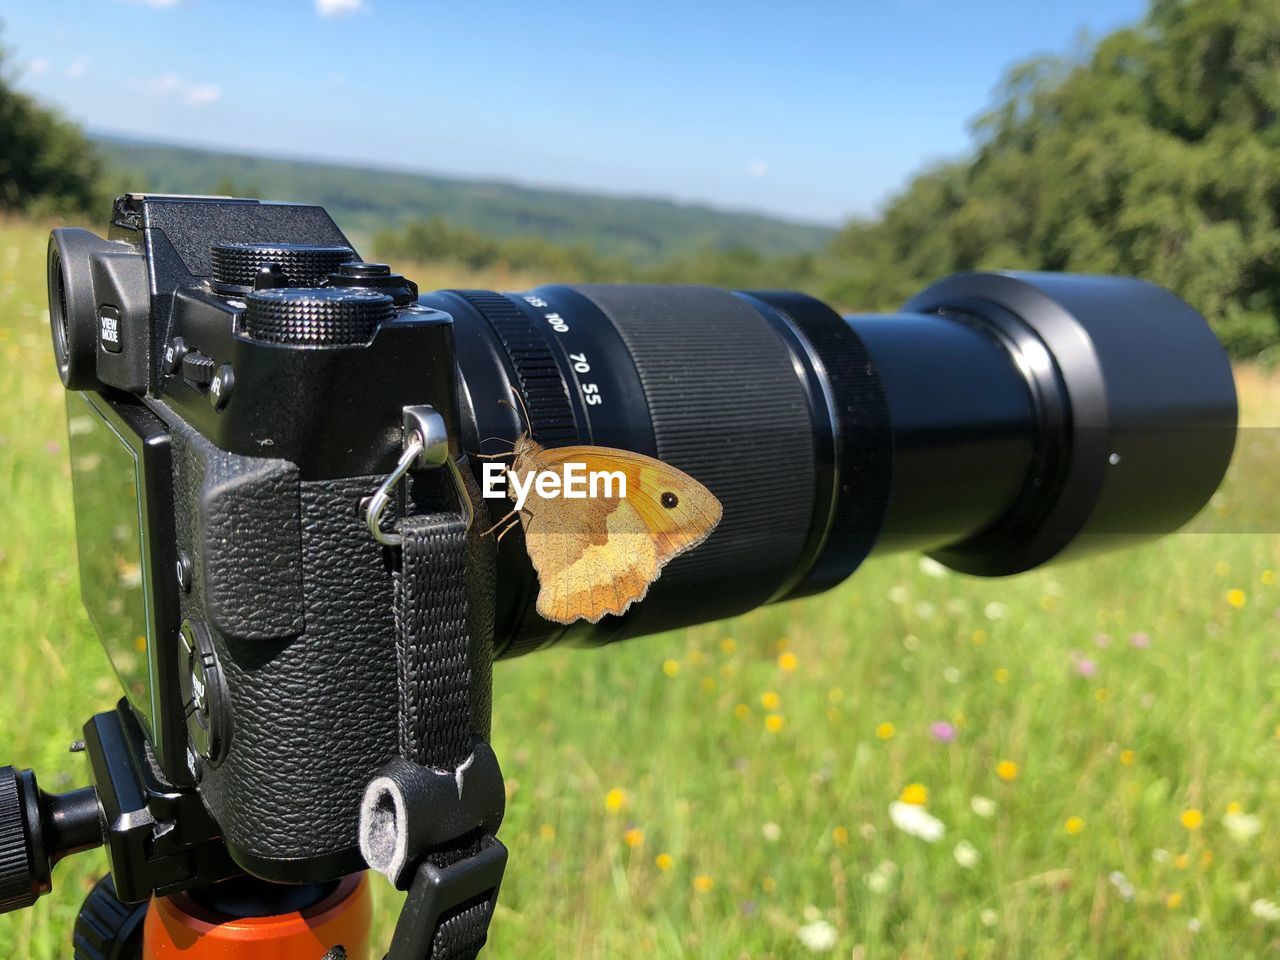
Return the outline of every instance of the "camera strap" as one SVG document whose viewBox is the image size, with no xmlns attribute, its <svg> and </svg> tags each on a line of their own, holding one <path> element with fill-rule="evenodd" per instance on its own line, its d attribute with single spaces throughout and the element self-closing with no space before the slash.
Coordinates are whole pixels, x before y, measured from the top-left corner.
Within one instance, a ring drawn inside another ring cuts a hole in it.
<svg viewBox="0 0 1280 960">
<path fill-rule="evenodd" d="M 395 576 L 395 610 L 398 687 L 398 757 L 383 766 L 367 786 L 361 811 L 360 844 L 367 861 L 408 894 L 386 960 L 473 960 L 486 942 L 508 851 L 495 837 L 506 799 L 496 757 L 487 742 L 492 641 L 491 611 L 482 617 L 470 599 L 493 575 L 479 555 L 484 550 L 468 532 L 468 518 L 456 513 L 434 511 L 401 520 L 399 569 Z"/>
</svg>

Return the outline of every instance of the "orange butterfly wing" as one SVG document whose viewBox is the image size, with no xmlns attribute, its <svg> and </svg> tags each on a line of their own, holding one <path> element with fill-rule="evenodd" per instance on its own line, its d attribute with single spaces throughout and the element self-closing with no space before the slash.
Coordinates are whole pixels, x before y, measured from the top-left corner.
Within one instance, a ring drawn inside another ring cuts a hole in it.
<svg viewBox="0 0 1280 960">
<path fill-rule="evenodd" d="M 606 614 L 619 615 L 644 596 L 667 562 L 707 539 L 722 517 L 721 503 L 701 484 L 683 472 L 656 459 L 627 451 L 585 445 L 549 449 L 536 448 L 513 467 L 518 474 L 528 470 L 552 470 L 564 476 L 565 465 L 582 463 L 586 477 L 598 471 L 625 478 L 626 497 L 617 496 L 620 485 L 615 481 L 612 497 L 577 499 L 563 497 L 543 498 L 531 490 L 523 516 L 526 547 L 541 582 L 536 610 L 546 619 L 568 624 L 580 618 L 596 623 Z"/>
</svg>

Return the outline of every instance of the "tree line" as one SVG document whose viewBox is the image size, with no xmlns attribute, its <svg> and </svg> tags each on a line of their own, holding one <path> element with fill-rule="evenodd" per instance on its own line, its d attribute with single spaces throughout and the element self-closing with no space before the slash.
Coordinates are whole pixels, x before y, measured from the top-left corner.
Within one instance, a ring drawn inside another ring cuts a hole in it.
<svg viewBox="0 0 1280 960">
<path fill-rule="evenodd" d="M 962 270 L 1029 269 L 1136 275 L 1171 288 L 1207 316 L 1235 357 L 1274 356 L 1280 351 L 1280 4 L 1273 0 L 1152 0 L 1143 19 L 1064 56 L 1033 59 L 1010 67 L 988 110 L 973 125 L 974 144 L 968 155 L 917 175 L 876 217 L 847 224 L 823 250 L 775 257 L 747 248 L 710 248 L 652 265 L 603 254 L 587 245 L 551 244 L 535 236 L 497 238 L 436 218 L 377 233 L 374 246 L 380 258 L 454 262 L 479 271 L 500 265 L 560 281 L 708 283 L 736 287 L 785 287 L 806 290 L 846 309 L 893 310 L 926 284 Z M 0 80 L 0 208 L 79 210 L 98 202 L 103 192 L 101 165 L 78 129 Z"/>
</svg>

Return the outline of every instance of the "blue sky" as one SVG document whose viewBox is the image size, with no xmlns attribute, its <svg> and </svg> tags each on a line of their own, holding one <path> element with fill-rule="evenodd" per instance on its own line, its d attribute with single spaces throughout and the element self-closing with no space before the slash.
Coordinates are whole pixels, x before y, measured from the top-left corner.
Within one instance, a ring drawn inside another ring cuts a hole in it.
<svg viewBox="0 0 1280 960">
<path fill-rule="evenodd" d="M 615 193 L 657 195 L 830 223 L 873 212 L 925 164 L 963 152 L 969 142 L 968 123 L 985 107 L 1006 65 L 1031 54 L 1071 51 L 1084 31 L 1095 36 L 1140 18 L 1146 0 L 1076 0 L 1072 4 L 1005 0 L 845 0 L 632 2 L 447 0 L 0 0 L 0 19 L 20 84 L 94 130 L 245 152 L 349 161 L 446 174 Z"/>
</svg>

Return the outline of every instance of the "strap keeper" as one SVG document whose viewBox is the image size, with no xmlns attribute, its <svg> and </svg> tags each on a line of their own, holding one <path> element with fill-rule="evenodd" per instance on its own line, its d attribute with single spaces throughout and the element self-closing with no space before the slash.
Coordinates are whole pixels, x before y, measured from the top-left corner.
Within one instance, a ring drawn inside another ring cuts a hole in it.
<svg viewBox="0 0 1280 960">
<path fill-rule="evenodd" d="M 387 960 L 425 960 L 437 956 L 475 956 L 487 938 L 487 928 L 495 906 L 508 855 L 506 847 L 494 837 L 488 835 L 482 839 L 478 853 L 443 868 L 424 860 L 417 869 L 394 933 Z M 457 954 L 435 952 L 441 927 L 455 922 L 461 928 L 454 932 L 454 941 L 463 945 Z"/>
</svg>

